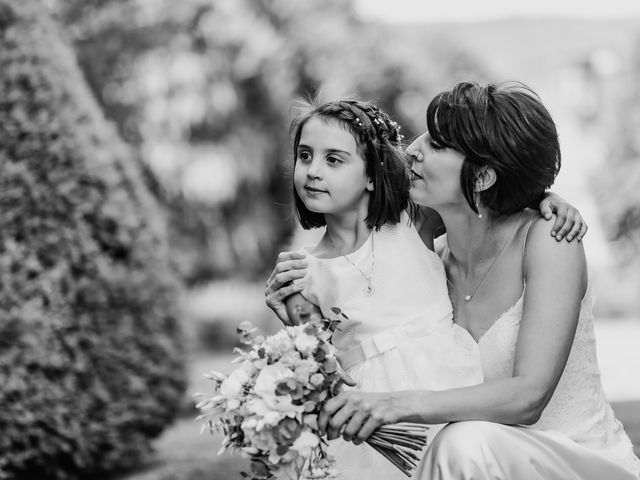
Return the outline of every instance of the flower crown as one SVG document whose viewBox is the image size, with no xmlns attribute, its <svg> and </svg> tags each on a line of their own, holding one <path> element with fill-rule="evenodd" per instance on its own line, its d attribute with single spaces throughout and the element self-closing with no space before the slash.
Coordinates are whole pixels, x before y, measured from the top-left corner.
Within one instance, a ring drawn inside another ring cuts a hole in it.
<svg viewBox="0 0 640 480">
<path fill-rule="evenodd" d="M 353 122 L 360 132 L 365 135 L 371 137 L 383 138 L 399 145 L 405 137 L 400 133 L 401 128 L 398 123 L 392 120 L 384 113 L 375 106 L 355 101 L 345 101 L 344 103 L 350 106 L 350 110 L 354 113 L 354 118 Z M 362 120 L 360 115 L 358 115 L 358 111 L 362 112 L 369 121 L 375 133 L 374 136 Z"/>
</svg>

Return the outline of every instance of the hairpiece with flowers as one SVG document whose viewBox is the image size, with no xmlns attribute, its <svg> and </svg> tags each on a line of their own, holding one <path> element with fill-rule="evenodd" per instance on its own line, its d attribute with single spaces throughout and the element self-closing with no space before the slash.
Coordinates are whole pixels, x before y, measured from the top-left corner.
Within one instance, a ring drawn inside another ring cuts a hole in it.
<svg viewBox="0 0 640 480">
<path fill-rule="evenodd" d="M 353 123 L 360 133 L 372 140 L 379 139 L 385 139 L 398 146 L 399 146 L 405 137 L 401 134 L 401 127 L 397 122 L 393 121 L 382 111 L 373 105 L 353 100 L 339 102 L 354 114 L 354 118 Z"/>
</svg>

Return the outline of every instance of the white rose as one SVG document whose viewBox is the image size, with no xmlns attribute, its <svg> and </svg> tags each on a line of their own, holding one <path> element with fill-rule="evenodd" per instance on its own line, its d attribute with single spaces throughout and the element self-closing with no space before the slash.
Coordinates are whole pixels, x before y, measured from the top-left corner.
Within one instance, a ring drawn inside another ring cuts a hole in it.
<svg viewBox="0 0 640 480">
<path fill-rule="evenodd" d="M 319 445 L 319 440 L 317 436 L 308 431 L 303 431 L 300 435 L 294 442 L 291 449 L 297 451 L 303 457 L 308 457 L 310 454 L 312 449 Z"/>
<path fill-rule="evenodd" d="M 271 411 L 264 415 L 263 419 L 265 423 L 271 426 L 276 426 L 284 416 L 281 412 L 273 411 Z"/>
<path fill-rule="evenodd" d="M 314 351 L 318 346 L 318 340 L 316 337 L 309 335 L 305 333 L 301 333 L 294 338 L 294 343 L 297 350 L 304 354 L 308 355 Z"/>
<path fill-rule="evenodd" d="M 223 381 L 220 387 L 220 392 L 223 396 L 227 397 L 231 397 L 238 396 L 242 392 L 243 384 L 241 379 L 241 375 L 234 375 L 232 374 Z"/>
<path fill-rule="evenodd" d="M 267 365 L 258 375 L 255 382 L 254 392 L 258 395 L 267 400 L 274 400 L 276 387 L 281 381 L 287 378 L 293 377 L 293 373 L 290 369 L 278 364 L 274 364 L 272 365 Z"/>
</svg>

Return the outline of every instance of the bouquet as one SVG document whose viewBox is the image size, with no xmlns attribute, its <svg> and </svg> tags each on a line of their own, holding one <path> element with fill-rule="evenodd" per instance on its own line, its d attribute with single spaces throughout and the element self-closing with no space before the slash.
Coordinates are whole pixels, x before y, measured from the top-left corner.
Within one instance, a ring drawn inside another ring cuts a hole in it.
<svg viewBox="0 0 640 480">
<path fill-rule="evenodd" d="M 337 473 L 333 466 L 334 461 L 327 452 L 327 443 L 318 427 L 318 415 L 325 402 L 338 393 L 342 380 L 334 348 L 329 339 L 340 320 L 311 319 L 303 325 L 287 327 L 267 338 L 253 336 L 256 330 L 246 321 L 237 328 L 243 343 L 249 346 L 248 350 L 236 349 L 238 367 L 228 376 L 215 372 L 208 375 L 215 383 L 215 396 L 203 396 L 197 407 L 201 412 L 199 418 L 213 431 L 221 431 L 224 435 L 220 453 L 227 450 L 251 459 L 251 474 L 242 473 L 243 477 L 258 480 L 276 477 L 285 479 L 310 478 L 320 479 L 333 478 Z M 379 427 L 366 442 L 409 476 L 419 460 L 416 454 L 426 443 L 425 426 L 405 423 Z M 337 308 L 335 313 L 345 316 Z"/>
</svg>

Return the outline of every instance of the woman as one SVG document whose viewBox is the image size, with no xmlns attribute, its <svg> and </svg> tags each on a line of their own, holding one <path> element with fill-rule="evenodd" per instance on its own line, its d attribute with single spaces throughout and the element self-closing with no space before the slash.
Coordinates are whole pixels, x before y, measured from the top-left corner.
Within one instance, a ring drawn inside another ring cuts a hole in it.
<svg viewBox="0 0 640 480">
<path fill-rule="evenodd" d="M 552 241 L 546 223 L 527 207 L 537 204 L 547 187 L 552 184 L 560 166 L 560 153 L 555 125 L 537 96 L 523 86 L 484 86 L 464 82 L 436 96 L 427 109 L 427 130 L 407 150 L 413 158 L 411 198 L 418 204 L 438 210 L 448 233 L 436 243 L 447 273 L 455 323 L 462 332 L 461 341 L 479 355 L 485 379 L 481 385 L 440 391 L 410 391 L 386 393 L 344 392 L 328 402 L 321 422 L 331 440 L 341 432 L 346 440 L 362 443 L 380 424 L 404 421 L 430 423 L 453 422 L 434 436 L 415 478 L 435 479 L 530 478 L 561 479 L 614 479 L 637 478 L 640 474 L 640 461 L 633 455 L 631 443 L 603 394 L 596 358 L 593 329 L 592 298 L 582 243 Z"/>
</svg>

